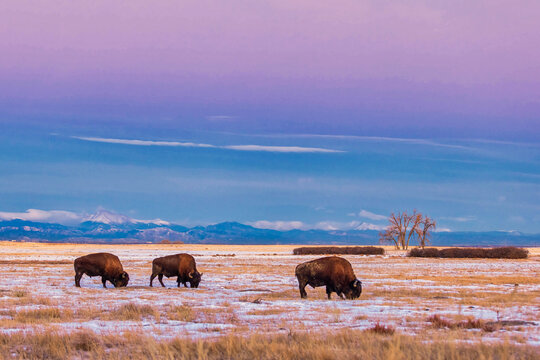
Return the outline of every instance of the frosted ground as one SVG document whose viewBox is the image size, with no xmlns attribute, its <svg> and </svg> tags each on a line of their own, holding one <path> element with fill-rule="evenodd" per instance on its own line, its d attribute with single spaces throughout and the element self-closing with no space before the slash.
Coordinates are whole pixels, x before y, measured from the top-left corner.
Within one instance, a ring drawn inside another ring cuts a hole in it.
<svg viewBox="0 0 540 360">
<path fill-rule="evenodd" d="M 378 323 L 393 327 L 399 332 L 417 335 L 429 341 L 434 332 L 463 341 L 507 341 L 540 346 L 540 249 L 531 249 L 533 255 L 527 260 L 435 259 L 407 259 L 402 252 L 390 250 L 386 256 L 345 256 L 352 264 L 357 276 L 363 283 L 363 293 L 359 300 L 341 300 L 334 293 L 332 302 L 327 300 L 324 288 L 307 288 L 308 300 L 300 300 L 294 270 L 297 264 L 319 256 L 292 256 L 293 246 L 152 245 L 66 245 L 1 242 L 0 268 L 3 278 L 0 288 L 0 331 L 7 333 L 40 331 L 69 332 L 76 330 L 90 330 L 100 334 L 138 332 L 164 339 L 180 336 L 203 338 L 234 334 L 324 331 L 350 328 L 367 329 Z M 118 255 L 130 277 L 129 287 L 120 289 L 103 289 L 99 278 L 83 277 L 80 290 L 74 286 L 73 259 L 84 254 L 104 251 Z M 153 288 L 148 287 L 152 258 L 186 251 L 194 255 L 199 269 L 204 274 L 199 289 L 176 288 L 175 279 L 163 279 L 168 288 L 162 288 L 156 280 Z M 492 321 L 526 321 L 513 326 L 503 326 L 492 332 L 475 329 L 435 329 L 427 319 L 436 314 L 453 322 L 471 318 Z M 133 305 L 135 309 L 145 309 L 141 314 L 118 316 L 120 308 Z M 61 310 L 48 317 L 33 316 L 52 309 Z"/>
</svg>

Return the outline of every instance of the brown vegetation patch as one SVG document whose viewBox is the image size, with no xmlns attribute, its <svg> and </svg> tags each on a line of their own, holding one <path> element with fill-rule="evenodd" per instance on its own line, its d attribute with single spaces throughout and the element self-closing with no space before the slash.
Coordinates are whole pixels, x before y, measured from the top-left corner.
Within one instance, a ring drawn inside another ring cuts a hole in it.
<svg viewBox="0 0 540 360">
<path fill-rule="evenodd" d="M 25 290 L 20 289 L 16 289 L 11 292 L 11 296 L 18 298 L 22 298 L 27 296 L 28 294 L 29 293 Z"/>
<path fill-rule="evenodd" d="M 378 321 L 374 326 L 366 330 L 366 331 L 382 335 L 392 335 L 395 333 L 395 329 L 393 327 L 386 325 L 381 325 Z"/>
<path fill-rule="evenodd" d="M 152 316 L 157 320 L 159 320 L 160 314 L 156 309 L 149 305 L 143 305 L 132 303 L 128 303 L 123 305 L 116 309 L 112 310 L 109 314 L 109 318 L 116 320 L 122 320 L 124 321 L 129 320 L 136 321 L 140 321 L 143 317 Z"/>
<path fill-rule="evenodd" d="M 49 332 L 8 334 L 0 334 L 0 358 L 53 359 L 80 358 L 89 359 L 182 359 L 317 359 L 349 358 L 378 360 L 383 359 L 495 359 L 501 358 L 501 354 L 510 354 L 513 359 L 533 360 L 537 358 L 537 348 L 531 346 L 515 345 L 507 342 L 471 345 L 464 343 L 449 343 L 440 338 L 424 344 L 421 339 L 410 336 L 394 335 L 382 337 L 375 333 L 348 330 L 330 334 L 324 333 L 299 334 L 294 332 L 288 334 L 267 336 L 257 335 L 247 337 L 239 336 L 226 336 L 210 340 L 192 340 L 181 337 L 168 341 L 163 341 L 135 332 L 128 332 L 120 336 L 116 335 L 95 336 L 90 333 L 75 333 L 64 335 Z"/>
<path fill-rule="evenodd" d="M 464 321 L 454 322 L 453 321 L 441 318 L 438 314 L 428 317 L 427 321 L 431 323 L 433 327 L 437 328 L 460 329 L 480 329 L 486 332 L 492 332 L 500 329 L 499 323 L 495 322 L 486 322 L 480 319 L 469 318 Z"/>
<path fill-rule="evenodd" d="M 50 307 L 46 308 L 35 309 L 25 310 L 21 310 L 13 313 L 12 316 L 15 321 L 22 323 L 39 323 L 60 322 L 70 320 L 72 319 L 73 315 L 71 311 L 61 310 L 57 308 Z"/>
<path fill-rule="evenodd" d="M 384 248 L 378 247 L 369 246 L 365 247 L 355 246 L 350 247 L 304 247 L 296 248 L 292 251 L 294 255 L 322 255 L 329 254 L 364 255 L 384 255 L 385 251 Z"/>
<path fill-rule="evenodd" d="M 175 306 L 170 309 L 167 313 L 167 315 L 168 319 L 186 322 L 191 322 L 195 320 L 195 314 L 193 310 L 190 306 L 184 305 L 180 305 L 182 306 Z"/>
<path fill-rule="evenodd" d="M 254 310 L 250 311 L 246 314 L 249 315 L 259 315 L 263 316 L 272 315 L 277 315 L 281 314 L 286 311 L 288 311 L 286 309 L 278 308 L 268 308 L 270 309 Z"/>
<path fill-rule="evenodd" d="M 511 247 L 499 247 L 495 248 L 448 248 L 439 250 L 435 248 L 415 248 L 410 251 L 407 256 L 412 257 L 446 258 L 478 258 L 501 259 L 524 259 L 528 257 L 529 251 L 523 248 Z"/>
</svg>

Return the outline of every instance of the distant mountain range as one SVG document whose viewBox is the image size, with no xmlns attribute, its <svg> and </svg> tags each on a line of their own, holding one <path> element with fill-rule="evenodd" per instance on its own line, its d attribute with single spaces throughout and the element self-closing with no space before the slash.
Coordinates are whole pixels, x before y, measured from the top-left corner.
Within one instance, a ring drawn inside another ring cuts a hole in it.
<svg viewBox="0 0 540 360">
<path fill-rule="evenodd" d="M 86 218 L 79 224 L 70 226 L 53 223 L 36 222 L 17 219 L 0 221 L 0 240 L 89 243 L 158 243 L 165 240 L 199 244 L 312 244 L 359 245 L 378 244 L 379 232 L 375 230 L 295 230 L 283 231 L 257 228 L 236 222 L 226 222 L 205 226 L 186 227 L 160 220 L 145 221 L 132 219 L 126 216 L 104 211 L 99 212 Z M 445 232 L 433 233 L 432 245 L 441 246 L 499 246 L 504 245 L 527 246 L 540 246 L 540 234 L 525 234 L 518 232 L 490 231 L 492 232 Z"/>
</svg>

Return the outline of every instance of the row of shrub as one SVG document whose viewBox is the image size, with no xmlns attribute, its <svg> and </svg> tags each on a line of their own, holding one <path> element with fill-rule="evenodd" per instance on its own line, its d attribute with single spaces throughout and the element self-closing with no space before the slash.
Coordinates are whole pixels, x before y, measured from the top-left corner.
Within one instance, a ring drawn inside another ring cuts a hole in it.
<svg viewBox="0 0 540 360">
<path fill-rule="evenodd" d="M 383 248 L 370 246 L 365 247 L 357 246 L 350 247 L 306 247 L 296 248 L 292 251 L 294 255 L 314 255 L 335 254 L 358 255 L 384 255 L 385 252 Z"/>
<path fill-rule="evenodd" d="M 528 250 L 522 248 L 512 247 L 497 247 L 495 248 L 447 248 L 443 249 L 429 248 L 414 248 L 408 253 L 408 257 L 444 258 L 480 258 L 503 259 L 523 259 L 528 257 Z"/>
</svg>

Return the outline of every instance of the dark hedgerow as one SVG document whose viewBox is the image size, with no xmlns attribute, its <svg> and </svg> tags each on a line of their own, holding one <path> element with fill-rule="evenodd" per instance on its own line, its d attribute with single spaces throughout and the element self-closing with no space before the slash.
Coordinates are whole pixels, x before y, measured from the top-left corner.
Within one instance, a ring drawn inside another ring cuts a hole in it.
<svg viewBox="0 0 540 360">
<path fill-rule="evenodd" d="M 512 247 L 498 247 L 494 248 L 447 248 L 439 250 L 435 248 L 427 248 L 423 249 L 419 248 L 412 249 L 408 254 L 409 257 L 449 258 L 480 258 L 503 259 L 523 259 L 528 257 L 528 250 L 522 248 Z"/>
<path fill-rule="evenodd" d="M 316 255 L 335 254 L 358 255 L 384 255 L 385 252 L 383 248 L 370 246 L 365 247 L 357 246 L 350 247 L 306 247 L 296 248 L 292 251 L 294 255 Z"/>
</svg>

